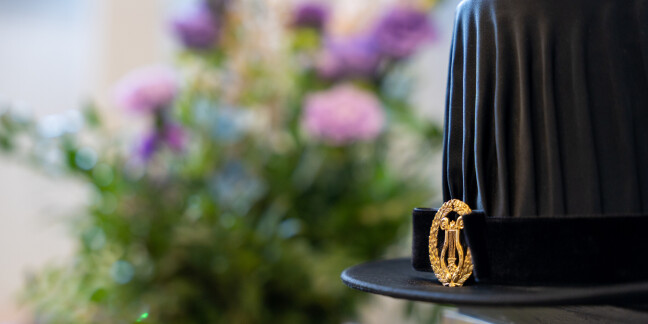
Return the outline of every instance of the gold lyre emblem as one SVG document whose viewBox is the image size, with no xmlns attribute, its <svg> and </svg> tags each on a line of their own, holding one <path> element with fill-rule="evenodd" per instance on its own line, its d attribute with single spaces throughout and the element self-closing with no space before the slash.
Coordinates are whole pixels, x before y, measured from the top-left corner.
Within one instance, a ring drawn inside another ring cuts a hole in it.
<svg viewBox="0 0 648 324">
<path fill-rule="evenodd" d="M 444 203 L 435 216 L 430 229 L 429 244 L 429 255 L 432 269 L 440 282 L 445 286 L 455 287 L 456 286 L 462 286 L 472 273 L 473 267 L 470 250 L 466 248 L 465 254 L 460 242 L 460 231 L 464 226 L 462 216 L 469 214 L 472 212 L 467 204 L 457 199 L 453 199 Z M 438 229 L 445 230 L 444 240 L 440 255 L 438 249 Z M 447 217 L 450 212 L 454 212 L 459 215 L 456 220 L 452 221 Z"/>
</svg>

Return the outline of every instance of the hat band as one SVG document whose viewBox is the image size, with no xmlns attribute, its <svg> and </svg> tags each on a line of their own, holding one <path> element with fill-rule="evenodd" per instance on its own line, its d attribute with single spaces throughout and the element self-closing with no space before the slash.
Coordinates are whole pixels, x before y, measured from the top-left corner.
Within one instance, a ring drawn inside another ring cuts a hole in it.
<svg viewBox="0 0 648 324">
<path fill-rule="evenodd" d="M 526 285 L 605 284 L 648 280 L 648 259 L 645 255 L 648 248 L 648 215 L 601 215 L 518 218 L 508 217 L 504 218 L 486 217 L 482 211 L 473 211 L 470 215 L 463 215 L 465 240 L 472 254 L 473 272 L 476 281 L 497 284 Z M 413 210 L 413 231 L 412 266 L 416 271 L 431 271 L 428 248 L 430 227 L 437 209 L 418 208 Z"/>
</svg>

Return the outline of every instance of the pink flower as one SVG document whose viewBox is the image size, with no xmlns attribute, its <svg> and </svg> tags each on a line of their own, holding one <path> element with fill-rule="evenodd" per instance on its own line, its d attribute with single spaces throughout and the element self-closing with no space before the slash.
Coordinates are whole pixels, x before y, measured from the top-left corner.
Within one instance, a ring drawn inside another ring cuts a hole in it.
<svg viewBox="0 0 648 324">
<path fill-rule="evenodd" d="M 359 140 L 372 140 L 379 135 L 384 125 L 385 117 L 379 101 L 372 93 L 361 90 L 351 85 L 340 85 L 329 90 L 311 94 L 306 99 L 302 122 L 307 132 L 314 137 L 319 138 L 333 145 L 342 145 Z"/>
<path fill-rule="evenodd" d="M 155 66 L 138 69 L 125 76 L 117 85 L 115 89 L 115 95 L 116 101 L 120 106 L 133 112 L 146 113 L 150 113 L 169 105 L 172 103 L 178 90 L 178 86 L 175 73 L 170 68 Z"/>
</svg>

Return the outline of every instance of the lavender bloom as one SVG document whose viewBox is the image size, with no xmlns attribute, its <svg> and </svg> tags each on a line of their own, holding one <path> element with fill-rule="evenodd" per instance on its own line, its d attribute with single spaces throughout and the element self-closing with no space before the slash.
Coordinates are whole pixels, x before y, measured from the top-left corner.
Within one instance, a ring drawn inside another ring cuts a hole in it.
<svg viewBox="0 0 648 324">
<path fill-rule="evenodd" d="M 164 67 L 147 67 L 132 72 L 122 79 L 117 85 L 115 89 L 115 97 L 119 106 L 134 112 L 147 113 L 151 113 L 172 103 L 178 90 L 178 86 L 175 74 L 172 70 Z"/>
<path fill-rule="evenodd" d="M 324 42 L 324 50 L 320 55 L 316 67 L 319 76 L 328 79 L 336 79 L 348 77 L 370 77 L 375 74 L 377 68 L 380 62 L 379 54 L 375 45 L 370 38 L 361 35 L 359 36 L 344 38 L 327 38 Z"/>
<path fill-rule="evenodd" d="M 207 3 L 198 3 L 178 13 L 172 20 L 172 28 L 175 34 L 185 47 L 195 49 L 208 49 L 212 47 L 217 40 L 219 35 L 219 29 L 218 22 Z"/>
<path fill-rule="evenodd" d="M 323 29 L 328 19 L 330 13 L 329 11 L 329 7 L 321 3 L 317 2 L 302 2 L 295 7 L 293 14 L 293 26 L 298 27 L 308 27 L 313 28 L 319 30 Z"/>
<path fill-rule="evenodd" d="M 359 140 L 371 140 L 377 137 L 382 130 L 385 120 L 384 114 L 379 101 L 373 94 L 359 89 L 350 85 L 341 85 L 332 89 L 311 94 L 306 99 L 302 123 L 306 131 L 312 136 L 323 140 L 333 145 L 342 145 Z"/>
<path fill-rule="evenodd" d="M 186 144 L 186 136 L 185 132 L 180 125 L 172 123 L 166 125 L 163 131 L 162 138 L 164 143 L 171 149 L 176 152 L 181 152 L 184 148 Z"/>
<path fill-rule="evenodd" d="M 388 57 L 397 58 L 404 58 L 414 53 L 422 43 L 433 39 L 434 35 L 434 31 L 425 13 L 408 7 L 395 7 L 383 15 L 377 22 L 372 31 L 372 36 L 380 52 Z"/>
<path fill-rule="evenodd" d="M 158 137 L 156 133 L 148 133 L 143 136 L 140 140 L 135 150 L 136 157 L 145 162 L 149 161 L 152 157 L 156 150 L 158 141 Z"/>
<path fill-rule="evenodd" d="M 186 143 L 186 136 L 184 131 L 180 125 L 173 123 L 169 123 L 160 131 L 155 131 L 145 134 L 140 140 L 135 151 L 135 155 L 142 161 L 146 162 L 150 160 L 161 145 L 163 144 L 170 148 L 173 151 L 177 153 L 184 150 Z"/>
</svg>

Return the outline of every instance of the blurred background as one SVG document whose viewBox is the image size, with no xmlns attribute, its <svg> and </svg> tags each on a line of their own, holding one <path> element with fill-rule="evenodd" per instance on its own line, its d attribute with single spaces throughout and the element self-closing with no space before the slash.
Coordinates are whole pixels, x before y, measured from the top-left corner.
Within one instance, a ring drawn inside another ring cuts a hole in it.
<svg viewBox="0 0 648 324">
<path fill-rule="evenodd" d="M 177 0 L 103 1 L 57 0 L 0 0 L 0 140 L 3 149 L 0 162 L 0 323 L 256 322 L 262 319 L 271 322 L 337 322 L 390 323 L 434 318 L 439 310 L 431 305 L 420 305 L 352 292 L 339 281 L 339 272 L 346 267 L 376 257 L 408 256 L 409 209 L 439 203 L 440 141 L 451 32 L 456 1 L 352 1 L 228 0 L 206 2 Z M 238 302 L 228 305 L 228 293 Z"/>
</svg>

